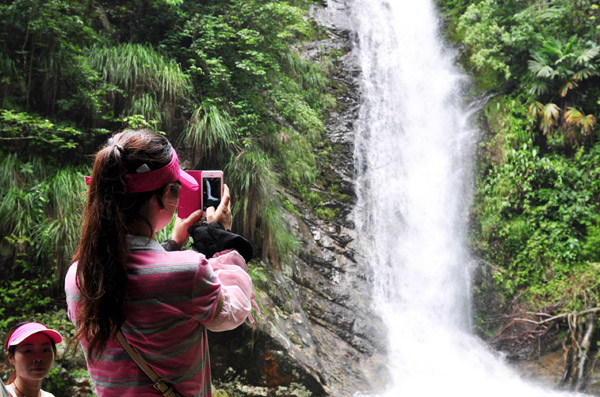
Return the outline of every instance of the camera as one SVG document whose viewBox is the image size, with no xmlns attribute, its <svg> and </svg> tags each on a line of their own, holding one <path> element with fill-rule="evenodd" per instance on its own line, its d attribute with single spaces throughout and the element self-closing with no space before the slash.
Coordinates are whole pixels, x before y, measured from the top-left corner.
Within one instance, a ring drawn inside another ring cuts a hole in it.
<svg viewBox="0 0 600 397">
<path fill-rule="evenodd" d="M 200 186 L 199 191 L 190 191 L 186 189 L 180 190 L 179 201 L 177 211 L 178 217 L 185 218 L 198 209 L 203 209 L 203 217 L 205 217 L 207 208 L 211 207 L 217 208 L 221 201 L 223 190 L 223 171 L 219 170 L 191 170 L 186 172 L 197 180 Z"/>
</svg>

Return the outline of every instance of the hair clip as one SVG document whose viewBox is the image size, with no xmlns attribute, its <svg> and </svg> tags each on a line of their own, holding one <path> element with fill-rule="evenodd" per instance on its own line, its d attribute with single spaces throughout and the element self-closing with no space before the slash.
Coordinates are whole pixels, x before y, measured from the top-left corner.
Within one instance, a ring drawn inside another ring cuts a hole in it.
<svg viewBox="0 0 600 397">
<path fill-rule="evenodd" d="M 143 173 L 150 172 L 151 170 L 147 164 L 145 162 L 144 164 L 137 168 L 136 171 L 137 174 L 141 174 Z"/>
</svg>

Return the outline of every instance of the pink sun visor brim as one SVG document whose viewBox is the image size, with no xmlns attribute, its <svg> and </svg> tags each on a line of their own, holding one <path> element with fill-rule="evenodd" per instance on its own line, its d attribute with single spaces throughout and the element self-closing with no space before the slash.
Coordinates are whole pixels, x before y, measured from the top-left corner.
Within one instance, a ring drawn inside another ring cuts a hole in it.
<svg viewBox="0 0 600 397">
<path fill-rule="evenodd" d="M 33 322 L 31 322 L 22 325 L 15 329 L 15 330 L 11 335 L 8 341 L 6 348 L 18 345 L 30 336 L 37 333 L 43 333 L 47 335 L 54 343 L 60 343 L 62 340 L 62 336 L 56 331 L 48 328 L 42 324 Z"/>
<path fill-rule="evenodd" d="M 125 176 L 128 193 L 135 193 L 146 192 L 156 190 L 172 182 L 179 181 L 183 188 L 193 191 L 199 191 L 199 184 L 191 175 L 180 169 L 177 153 L 172 147 L 172 159 L 167 165 L 159 169 L 152 171 L 136 174 L 126 174 Z M 91 177 L 86 177 L 86 184 L 91 184 Z"/>
</svg>

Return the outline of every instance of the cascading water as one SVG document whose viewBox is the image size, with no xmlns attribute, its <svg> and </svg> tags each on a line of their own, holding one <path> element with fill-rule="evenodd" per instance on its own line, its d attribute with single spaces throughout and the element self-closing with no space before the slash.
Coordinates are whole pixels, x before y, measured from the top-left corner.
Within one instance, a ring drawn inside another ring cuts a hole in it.
<svg viewBox="0 0 600 397">
<path fill-rule="evenodd" d="M 374 308 L 388 327 L 388 360 L 389 382 L 383 396 L 534 396 L 563 395 L 526 382 L 470 333 L 469 292 L 471 259 L 465 245 L 472 176 L 471 163 L 478 132 L 467 123 L 471 112 L 463 103 L 462 88 L 468 80 L 453 67 L 453 53 L 442 46 L 434 7 L 431 0 L 361 0 L 351 3 L 353 26 L 357 34 L 357 47 L 362 71 L 361 84 L 362 102 L 356 134 L 357 189 L 358 199 L 355 214 L 360 249 L 374 270 Z"/>
</svg>

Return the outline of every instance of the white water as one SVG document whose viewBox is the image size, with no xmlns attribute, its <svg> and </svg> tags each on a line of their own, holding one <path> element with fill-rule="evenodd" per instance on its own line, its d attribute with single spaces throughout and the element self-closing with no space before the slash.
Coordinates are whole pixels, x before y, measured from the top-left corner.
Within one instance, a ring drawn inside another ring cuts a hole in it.
<svg viewBox="0 0 600 397">
<path fill-rule="evenodd" d="M 360 248 L 374 272 L 374 293 L 375 309 L 382 317 L 388 329 L 388 357 L 389 383 L 382 396 L 496 396 L 509 397 L 563 395 L 525 381 L 470 332 L 469 290 L 472 261 L 466 248 L 467 218 L 471 196 L 472 156 L 478 132 L 468 124 L 472 110 L 462 102 L 461 88 L 469 81 L 454 68 L 454 54 L 442 47 L 434 7 L 431 0 L 359 1 L 350 4 L 362 71 L 362 102 L 356 134 L 357 187 L 358 199 L 355 215 Z"/>
</svg>

